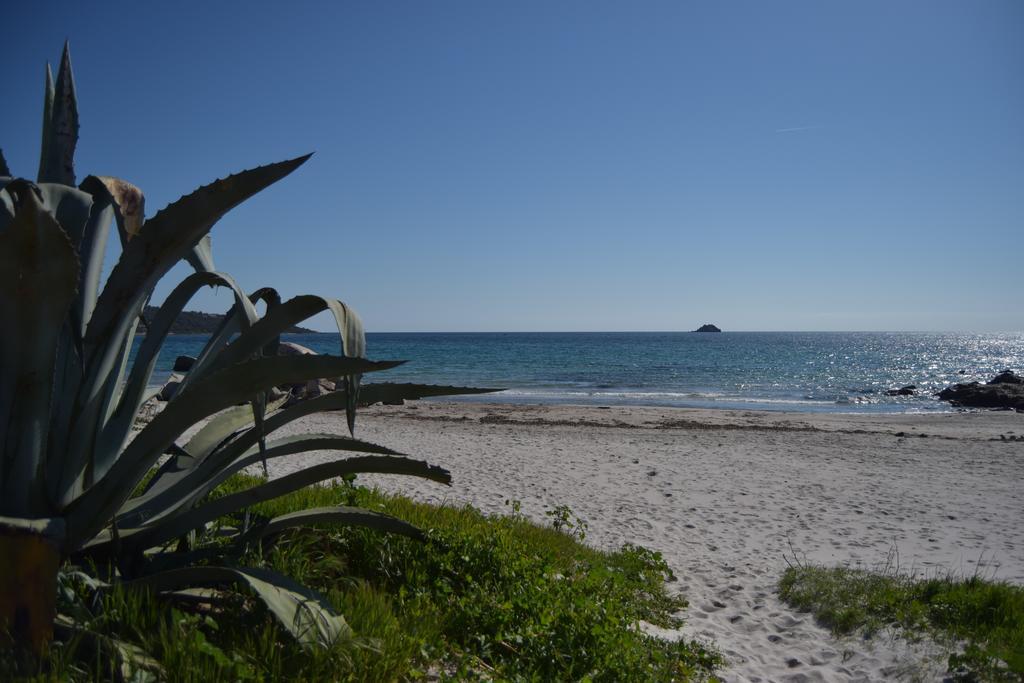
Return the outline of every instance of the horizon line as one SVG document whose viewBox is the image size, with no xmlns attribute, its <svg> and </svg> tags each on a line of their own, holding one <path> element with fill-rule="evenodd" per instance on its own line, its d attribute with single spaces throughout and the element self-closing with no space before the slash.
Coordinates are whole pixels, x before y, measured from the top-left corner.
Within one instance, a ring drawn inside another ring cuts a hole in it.
<svg viewBox="0 0 1024 683">
<path fill-rule="evenodd" d="M 756 333 L 760 334 L 769 333 L 818 333 L 847 334 L 851 333 L 908 334 L 1024 334 L 1024 330 L 1001 330 L 989 331 L 967 330 L 932 330 L 924 329 L 910 330 L 882 329 L 844 330 L 800 329 L 784 330 L 780 329 L 768 330 L 722 330 L 718 332 L 700 332 L 680 329 L 672 330 L 642 330 L 635 330 L 366 330 L 366 334 L 703 334 Z M 337 330 L 312 330 L 318 334 L 336 334 Z M 305 334 L 303 333 L 287 333 L 291 334 Z"/>
</svg>

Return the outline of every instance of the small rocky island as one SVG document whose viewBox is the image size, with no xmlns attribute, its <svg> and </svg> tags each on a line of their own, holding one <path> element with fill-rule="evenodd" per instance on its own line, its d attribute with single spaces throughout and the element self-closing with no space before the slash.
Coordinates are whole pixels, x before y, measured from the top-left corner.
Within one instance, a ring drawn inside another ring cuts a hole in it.
<svg viewBox="0 0 1024 683">
<path fill-rule="evenodd" d="M 224 314 L 214 314 L 196 311 L 182 311 L 175 320 L 170 330 L 170 334 L 211 334 L 218 330 Z M 159 308 L 152 306 L 146 306 L 143 315 L 143 324 L 140 329 L 144 333 L 147 328 L 147 321 L 152 321 L 158 312 Z M 293 326 L 286 331 L 290 333 L 315 333 L 312 330 L 298 326 Z"/>
<path fill-rule="evenodd" d="M 719 333 L 723 331 L 716 326 L 712 324 L 705 324 L 693 332 L 702 333 Z"/>
</svg>

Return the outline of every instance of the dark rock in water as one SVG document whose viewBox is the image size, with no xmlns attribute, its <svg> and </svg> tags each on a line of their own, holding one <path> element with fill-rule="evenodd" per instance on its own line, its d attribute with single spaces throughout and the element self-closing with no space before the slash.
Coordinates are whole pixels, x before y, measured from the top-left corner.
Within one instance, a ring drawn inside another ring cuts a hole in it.
<svg viewBox="0 0 1024 683">
<path fill-rule="evenodd" d="M 710 332 L 715 333 L 719 333 L 723 331 L 716 326 L 712 324 L 704 324 L 694 332 L 706 333 Z"/>
<path fill-rule="evenodd" d="M 1011 370 L 1007 369 L 997 375 L 986 383 L 990 385 L 999 384 L 1015 384 L 1017 385 L 1024 384 L 1024 377 L 1017 375 Z"/>
<path fill-rule="evenodd" d="M 405 405 L 405 400 L 402 398 L 395 399 L 382 401 L 382 405 L 393 406 L 401 406 Z"/>
<path fill-rule="evenodd" d="M 916 395 L 916 385 L 908 385 L 897 389 L 891 389 L 886 391 L 887 396 L 911 396 Z"/>
<path fill-rule="evenodd" d="M 195 357 L 184 355 L 177 357 L 172 368 L 173 372 L 188 372 L 193 366 L 196 361 Z"/>
<path fill-rule="evenodd" d="M 940 400 L 948 401 L 954 405 L 969 407 L 1008 408 L 1014 408 L 1018 410 L 1024 410 L 1024 381 L 1008 369 L 994 378 L 986 384 L 975 382 L 964 384 L 956 384 L 943 390 L 937 395 Z"/>
</svg>

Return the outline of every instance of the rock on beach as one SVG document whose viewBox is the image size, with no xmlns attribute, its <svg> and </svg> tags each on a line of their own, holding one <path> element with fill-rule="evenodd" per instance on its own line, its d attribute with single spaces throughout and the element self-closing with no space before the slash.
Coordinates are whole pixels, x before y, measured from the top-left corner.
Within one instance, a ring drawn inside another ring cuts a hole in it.
<svg viewBox="0 0 1024 683">
<path fill-rule="evenodd" d="M 943 390 L 937 394 L 940 400 L 948 401 L 954 405 L 967 407 L 1010 408 L 1024 411 L 1024 379 L 1010 370 L 1005 370 L 986 383 L 973 382 L 964 384 L 956 384 Z"/>
</svg>

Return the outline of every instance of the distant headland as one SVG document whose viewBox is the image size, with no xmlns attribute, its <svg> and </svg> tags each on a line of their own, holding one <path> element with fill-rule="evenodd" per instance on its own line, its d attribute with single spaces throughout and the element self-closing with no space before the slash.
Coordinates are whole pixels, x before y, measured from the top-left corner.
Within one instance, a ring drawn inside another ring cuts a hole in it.
<svg viewBox="0 0 1024 683">
<path fill-rule="evenodd" d="M 182 311 L 171 326 L 170 334 L 211 334 L 217 330 L 223 318 L 223 314 L 215 314 L 196 311 Z M 152 321 L 159 309 L 153 306 L 146 306 L 143 316 L 146 321 Z M 287 333 L 313 333 L 315 331 L 294 325 Z"/>
<path fill-rule="evenodd" d="M 712 324 L 704 324 L 693 332 L 704 333 L 719 333 L 723 331 L 716 326 Z"/>
</svg>

